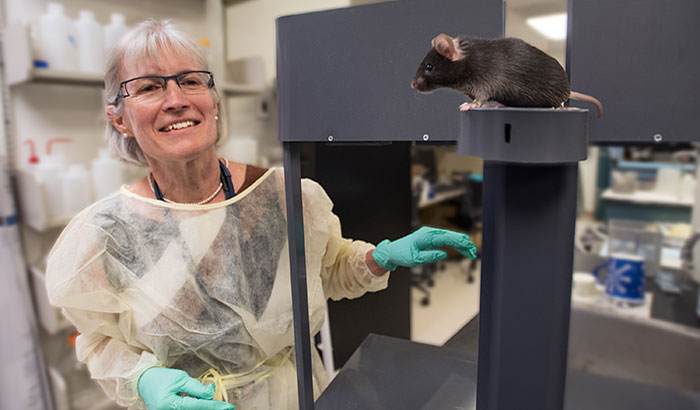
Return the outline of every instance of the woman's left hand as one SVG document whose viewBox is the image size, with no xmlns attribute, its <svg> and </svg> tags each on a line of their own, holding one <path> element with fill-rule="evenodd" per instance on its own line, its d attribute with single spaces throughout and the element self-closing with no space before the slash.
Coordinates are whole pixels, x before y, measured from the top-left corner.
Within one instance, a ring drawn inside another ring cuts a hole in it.
<svg viewBox="0 0 700 410">
<path fill-rule="evenodd" d="M 377 245 L 372 255 L 375 261 L 386 270 L 394 271 L 398 266 L 413 267 L 425 263 L 433 263 L 447 258 L 447 253 L 436 248 L 443 246 L 451 247 L 470 259 L 476 258 L 476 247 L 469 239 L 468 235 L 447 230 L 428 227 L 423 227 L 410 234 L 394 241 L 384 240 Z"/>
</svg>

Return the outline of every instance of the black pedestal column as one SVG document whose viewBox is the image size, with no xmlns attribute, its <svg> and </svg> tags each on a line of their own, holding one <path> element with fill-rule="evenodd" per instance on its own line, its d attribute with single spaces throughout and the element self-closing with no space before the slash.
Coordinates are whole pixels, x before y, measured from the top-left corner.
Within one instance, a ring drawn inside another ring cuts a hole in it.
<svg viewBox="0 0 700 410">
<path fill-rule="evenodd" d="M 563 408 L 566 370 L 577 191 L 577 162 L 586 158 L 587 117 L 585 111 L 502 109 L 479 109 L 463 114 L 459 153 L 482 157 L 484 161 L 484 210 L 477 396 L 477 410 L 511 410 L 518 409 L 559 410 Z"/>
</svg>

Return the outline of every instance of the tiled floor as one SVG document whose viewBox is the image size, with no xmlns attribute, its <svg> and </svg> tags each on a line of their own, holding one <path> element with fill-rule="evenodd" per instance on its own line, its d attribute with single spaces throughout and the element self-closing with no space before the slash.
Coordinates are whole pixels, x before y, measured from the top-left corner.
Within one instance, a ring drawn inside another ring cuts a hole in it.
<svg viewBox="0 0 700 410">
<path fill-rule="evenodd" d="M 412 287 L 412 299 L 411 340 L 418 342 L 441 346 L 476 315 L 479 309 L 480 265 L 478 265 L 474 273 L 474 283 L 468 283 L 466 271 L 460 262 L 447 262 L 445 270 L 438 270 L 434 275 L 434 286 L 426 288 L 430 291 L 430 303 L 427 307 L 420 304 L 423 293 Z"/>
</svg>

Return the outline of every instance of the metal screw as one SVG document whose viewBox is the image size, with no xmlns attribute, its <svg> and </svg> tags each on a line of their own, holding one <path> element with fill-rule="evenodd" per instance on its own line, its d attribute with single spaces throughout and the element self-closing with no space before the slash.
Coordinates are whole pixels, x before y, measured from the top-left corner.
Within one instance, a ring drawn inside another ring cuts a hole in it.
<svg viewBox="0 0 700 410">
<path fill-rule="evenodd" d="M 428 141 L 430 137 L 429 136 L 428 134 L 424 134 L 423 137 L 423 139 L 424 141 Z"/>
<path fill-rule="evenodd" d="M 331 142 L 335 139 L 334 138 L 331 134 L 329 137 L 328 135 L 328 141 Z"/>
<path fill-rule="evenodd" d="M 657 142 L 657 143 L 662 141 L 663 140 L 663 136 L 660 134 L 655 134 L 653 137 L 654 141 Z"/>
</svg>

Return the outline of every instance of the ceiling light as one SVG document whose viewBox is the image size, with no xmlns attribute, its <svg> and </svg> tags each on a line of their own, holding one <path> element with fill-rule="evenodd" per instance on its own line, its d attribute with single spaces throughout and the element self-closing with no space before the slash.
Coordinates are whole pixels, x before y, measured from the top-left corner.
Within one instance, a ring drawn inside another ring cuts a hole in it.
<svg viewBox="0 0 700 410">
<path fill-rule="evenodd" d="M 527 24 L 549 39 L 558 40 L 563 40 L 566 38 L 567 28 L 567 13 L 556 14 L 534 17 L 526 19 Z"/>
</svg>

